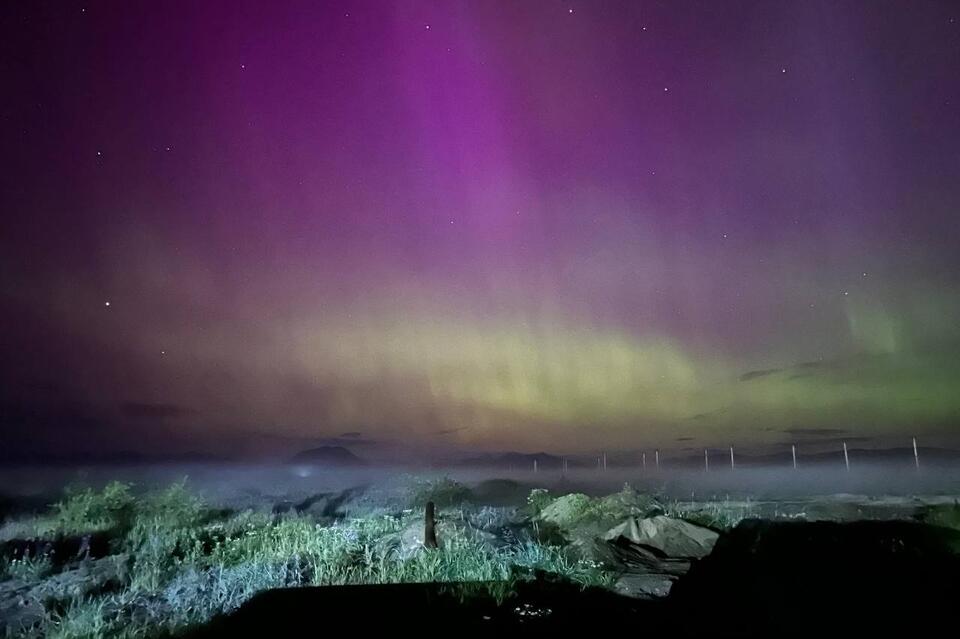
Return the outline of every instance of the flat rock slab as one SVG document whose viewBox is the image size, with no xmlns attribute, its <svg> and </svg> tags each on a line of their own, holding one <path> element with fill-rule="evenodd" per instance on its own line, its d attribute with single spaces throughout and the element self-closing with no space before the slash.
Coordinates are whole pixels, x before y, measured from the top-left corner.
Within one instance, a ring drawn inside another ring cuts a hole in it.
<svg viewBox="0 0 960 639">
<path fill-rule="evenodd" d="M 604 538 L 609 541 L 623 538 L 652 551 L 662 558 L 697 559 L 707 556 L 711 552 L 719 537 L 718 533 L 706 528 L 681 520 L 661 515 L 642 519 L 631 518 L 607 532 Z"/>
</svg>

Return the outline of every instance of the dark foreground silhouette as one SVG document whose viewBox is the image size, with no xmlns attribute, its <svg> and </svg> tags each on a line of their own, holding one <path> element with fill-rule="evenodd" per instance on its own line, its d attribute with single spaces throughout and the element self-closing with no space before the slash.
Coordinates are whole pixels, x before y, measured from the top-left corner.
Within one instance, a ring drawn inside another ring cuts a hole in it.
<svg viewBox="0 0 960 639">
<path fill-rule="evenodd" d="M 603 633 L 621 627 L 638 632 L 662 632 L 677 636 L 815 636 L 845 632 L 853 636 L 913 635 L 952 627 L 954 606 L 960 595 L 960 532 L 911 522 L 769 522 L 747 520 L 721 538 L 711 555 L 698 563 L 674 587 L 667 600 L 640 601 L 599 589 L 581 590 L 577 585 L 543 579 L 517 584 L 512 593 L 499 601 L 478 585 L 417 584 L 289 589 L 263 593 L 229 616 L 221 617 L 190 635 L 198 638 L 232 636 L 306 636 L 335 625 L 346 630 L 408 632 L 412 622 L 429 624 L 430 633 L 496 633 L 502 636 L 547 632 L 564 636 L 577 632 Z"/>
</svg>

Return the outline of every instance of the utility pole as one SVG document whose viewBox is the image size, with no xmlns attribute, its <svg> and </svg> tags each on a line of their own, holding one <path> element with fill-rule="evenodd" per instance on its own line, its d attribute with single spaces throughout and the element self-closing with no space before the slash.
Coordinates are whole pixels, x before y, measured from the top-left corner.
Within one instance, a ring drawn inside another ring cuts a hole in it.
<svg viewBox="0 0 960 639">
<path fill-rule="evenodd" d="M 730 455 L 730 466 L 731 470 L 734 470 L 735 468 L 734 449 L 732 444 L 729 449 Z"/>
<path fill-rule="evenodd" d="M 912 437 L 912 442 L 913 452 L 915 464 L 916 469 L 919 470 L 920 466 L 918 452 L 917 442 L 916 437 Z"/>
<path fill-rule="evenodd" d="M 705 472 L 709 472 L 709 462 L 708 451 L 705 447 L 704 452 L 704 456 Z"/>
<path fill-rule="evenodd" d="M 797 468 L 797 461 L 796 448 L 795 444 L 792 444 L 791 447 L 792 456 L 793 468 L 795 471 Z"/>
<path fill-rule="evenodd" d="M 843 442 L 843 449 L 845 465 L 846 471 L 849 472 L 850 468 L 848 450 L 846 442 Z"/>
</svg>

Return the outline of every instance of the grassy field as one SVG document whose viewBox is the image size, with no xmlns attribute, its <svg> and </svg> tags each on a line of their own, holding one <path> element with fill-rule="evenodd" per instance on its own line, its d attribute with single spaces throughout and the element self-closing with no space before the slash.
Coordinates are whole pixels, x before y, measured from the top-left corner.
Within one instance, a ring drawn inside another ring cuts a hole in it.
<svg viewBox="0 0 960 639">
<path fill-rule="evenodd" d="M 600 564 L 585 559 L 563 545 L 542 540 L 532 519 L 534 505 L 521 508 L 483 506 L 470 503 L 470 491 L 452 480 L 411 481 L 405 503 L 381 504 L 367 515 L 332 519 L 307 512 L 276 512 L 252 509 L 231 511 L 206 504 L 183 483 L 145 494 L 135 494 L 130 485 L 114 482 L 100 489 L 72 489 L 46 513 L 5 522 L 0 532 L 6 550 L 0 572 L 8 591 L 19 590 L 42 605 L 42 614 L 24 619 L 33 628 L 8 626 L 9 635 L 60 637 L 120 636 L 129 637 L 166 636 L 204 622 L 219 613 L 231 611 L 258 592 L 272 588 L 311 585 L 380 584 L 412 582 L 484 582 L 492 589 L 508 590 L 512 584 L 541 572 L 585 585 L 606 584 L 611 577 Z M 422 548 L 423 506 L 428 499 L 438 503 L 440 549 Z M 58 556 L 57 550 L 75 540 L 79 556 Z M 103 548 L 93 554 L 82 547 L 95 542 Z"/>
<path fill-rule="evenodd" d="M 243 503 L 206 500 L 184 480 L 162 488 L 147 488 L 114 481 L 98 487 L 70 487 L 51 507 L 9 518 L 0 526 L 0 626 L 8 637 L 172 637 L 236 609 L 259 592 L 282 587 L 419 583 L 475 583 L 485 597 L 505 598 L 521 583 L 547 579 L 584 587 L 612 587 L 624 569 L 604 535 L 626 520 L 662 515 L 715 531 L 727 531 L 744 518 L 849 520 L 860 518 L 917 518 L 941 526 L 960 527 L 960 509 L 952 505 L 920 506 L 901 500 L 890 506 L 840 499 L 789 505 L 737 500 L 683 501 L 639 492 L 629 487 L 602 497 L 541 488 L 512 480 L 489 480 L 467 485 L 448 478 L 405 476 L 385 492 L 369 486 L 284 499 L 255 496 Z M 424 505 L 431 500 L 437 505 L 438 549 L 423 547 Z"/>
</svg>

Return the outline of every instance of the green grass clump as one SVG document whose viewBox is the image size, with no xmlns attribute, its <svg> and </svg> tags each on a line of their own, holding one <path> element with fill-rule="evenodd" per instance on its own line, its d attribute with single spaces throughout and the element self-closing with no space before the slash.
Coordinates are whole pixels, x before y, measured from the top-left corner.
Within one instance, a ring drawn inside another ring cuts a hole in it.
<svg viewBox="0 0 960 639">
<path fill-rule="evenodd" d="M 531 490 L 527 498 L 527 508 L 532 516 L 539 516 L 543 510 L 545 508 L 556 499 L 547 489 L 541 488 L 536 488 Z"/>
<path fill-rule="evenodd" d="M 0 540 L 7 540 L 19 538 L 51 538 L 119 530 L 128 525 L 134 511 L 135 500 L 129 484 L 114 481 L 106 485 L 100 491 L 87 487 L 67 487 L 64 498 L 54 504 L 48 513 L 26 519 L 6 522 L 0 530 Z"/>
<path fill-rule="evenodd" d="M 705 503 L 691 504 L 676 501 L 665 504 L 663 514 L 720 532 L 727 531 L 733 528 L 742 520 L 759 516 L 759 509 L 752 504 L 748 503 L 723 501 L 714 501 Z"/>
<path fill-rule="evenodd" d="M 49 557 L 43 556 L 38 557 L 28 557 L 5 559 L 0 566 L 0 579 L 15 579 L 26 582 L 36 581 L 43 578 L 52 573 L 53 569 L 53 564 Z"/>
<path fill-rule="evenodd" d="M 928 524 L 960 530 L 960 503 L 955 502 L 954 504 L 950 504 L 932 505 L 924 507 L 918 515 L 919 519 Z"/>
<path fill-rule="evenodd" d="M 547 496 L 537 491 L 531 494 L 531 499 L 535 500 L 539 508 L 538 519 L 555 525 L 564 530 L 573 530 L 584 526 L 597 527 L 612 527 L 631 517 L 645 517 L 662 512 L 662 508 L 658 502 L 649 496 L 638 493 L 627 484 L 621 491 L 604 497 L 592 497 L 579 493 L 572 493 L 547 501 Z"/>
<path fill-rule="evenodd" d="M 89 488 L 76 489 L 70 487 L 65 498 L 54 505 L 53 510 L 56 523 L 56 532 L 62 534 L 79 534 L 120 528 L 128 524 L 134 510 L 135 498 L 131 493 L 129 484 L 113 481 L 99 491 Z"/>
</svg>

